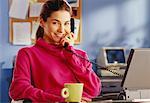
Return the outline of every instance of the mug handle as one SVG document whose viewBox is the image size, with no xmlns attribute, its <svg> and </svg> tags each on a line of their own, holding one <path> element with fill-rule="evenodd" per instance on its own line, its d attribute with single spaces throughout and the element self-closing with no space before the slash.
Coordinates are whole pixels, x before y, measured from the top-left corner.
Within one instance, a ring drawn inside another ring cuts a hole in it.
<svg viewBox="0 0 150 103">
<path fill-rule="evenodd" d="M 64 99 L 65 98 L 69 97 L 69 89 L 67 88 L 63 88 L 61 91 L 61 95 Z"/>
</svg>

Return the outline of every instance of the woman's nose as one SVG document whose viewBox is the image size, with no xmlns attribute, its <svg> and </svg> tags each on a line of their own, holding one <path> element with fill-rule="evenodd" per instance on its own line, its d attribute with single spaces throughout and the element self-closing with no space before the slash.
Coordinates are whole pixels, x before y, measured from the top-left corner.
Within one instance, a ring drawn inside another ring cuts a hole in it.
<svg viewBox="0 0 150 103">
<path fill-rule="evenodd" d="M 65 32 L 65 28 L 64 25 L 60 25 L 59 29 L 57 30 L 61 33 L 64 33 Z"/>
</svg>

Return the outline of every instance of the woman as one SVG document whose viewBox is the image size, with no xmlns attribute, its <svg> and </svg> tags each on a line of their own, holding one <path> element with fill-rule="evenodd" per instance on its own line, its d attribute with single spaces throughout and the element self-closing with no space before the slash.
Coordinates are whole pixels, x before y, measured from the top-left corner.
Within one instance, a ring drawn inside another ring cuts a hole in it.
<svg viewBox="0 0 150 103">
<path fill-rule="evenodd" d="M 39 28 L 37 32 L 37 38 L 36 43 L 34 46 L 22 48 L 18 53 L 14 70 L 13 79 L 11 84 L 9 93 L 11 98 L 15 100 L 28 99 L 34 102 L 64 102 L 64 98 L 61 97 L 61 90 L 64 86 L 64 83 L 76 83 L 80 82 L 85 84 L 84 85 L 82 101 L 89 101 L 100 93 L 101 87 L 100 89 L 101 84 L 99 79 L 93 71 L 91 63 L 90 63 L 74 54 L 80 55 L 87 59 L 87 55 L 84 51 L 80 50 L 74 48 L 71 44 L 73 40 L 73 35 L 70 30 L 71 9 L 67 2 L 63 0 L 47 0 L 43 6 L 40 16 L 40 24 Z"/>
</svg>

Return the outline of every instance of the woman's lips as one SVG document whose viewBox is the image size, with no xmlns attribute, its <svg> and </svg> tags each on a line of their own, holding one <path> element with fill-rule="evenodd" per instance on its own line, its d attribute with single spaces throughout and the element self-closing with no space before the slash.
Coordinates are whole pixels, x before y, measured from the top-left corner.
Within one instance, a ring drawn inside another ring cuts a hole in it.
<svg viewBox="0 0 150 103">
<path fill-rule="evenodd" d="M 61 38 L 63 37 L 63 34 L 55 34 L 56 37 Z"/>
</svg>

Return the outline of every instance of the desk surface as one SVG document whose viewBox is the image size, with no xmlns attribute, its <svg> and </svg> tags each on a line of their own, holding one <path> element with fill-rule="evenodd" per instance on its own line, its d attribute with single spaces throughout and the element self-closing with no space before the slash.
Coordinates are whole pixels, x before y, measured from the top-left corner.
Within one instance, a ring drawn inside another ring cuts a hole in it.
<svg viewBox="0 0 150 103">
<path fill-rule="evenodd" d="M 130 102 L 139 103 L 144 103 L 142 102 L 146 103 L 150 103 L 150 99 L 136 99 L 132 100 L 102 100 L 91 102 L 94 103 L 132 103 Z"/>
</svg>

